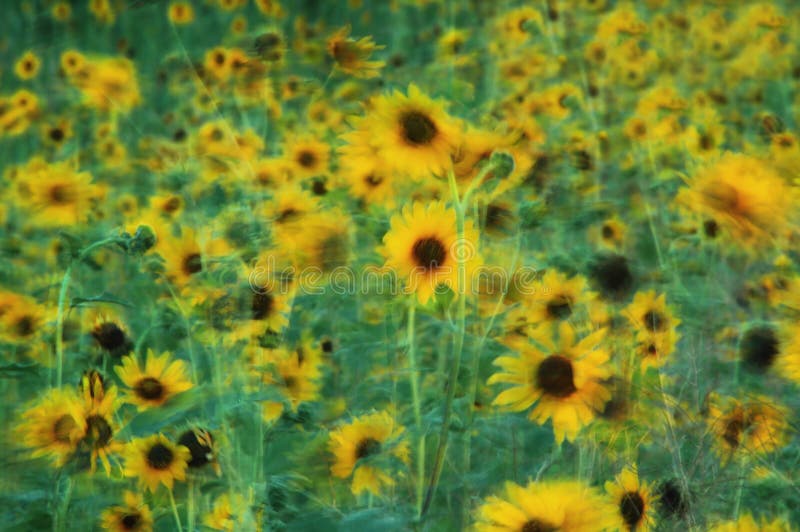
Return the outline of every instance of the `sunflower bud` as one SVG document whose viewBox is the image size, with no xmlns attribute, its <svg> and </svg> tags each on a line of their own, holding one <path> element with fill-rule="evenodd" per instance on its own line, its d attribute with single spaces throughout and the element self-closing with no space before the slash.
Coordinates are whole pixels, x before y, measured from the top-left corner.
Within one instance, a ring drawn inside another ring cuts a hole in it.
<svg viewBox="0 0 800 532">
<path fill-rule="evenodd" d="M 104 380 L 101 374 L 95 370 L 85 370 L 79 382 L 79 389 L 84 398 L 87 403 L 94 404 L 101 403 L 105 396 Z"/>
</svg>

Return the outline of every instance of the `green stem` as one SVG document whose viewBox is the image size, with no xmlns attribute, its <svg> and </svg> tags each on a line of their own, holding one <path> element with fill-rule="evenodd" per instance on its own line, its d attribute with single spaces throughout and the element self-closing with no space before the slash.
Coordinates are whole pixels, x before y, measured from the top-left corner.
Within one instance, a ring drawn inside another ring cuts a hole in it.
<svg viewBox="0 0 800 532">
<path fill-rule="evenodd" d="M 79 252 L 78 256 L 70 262 L 65 272 L 60 288 L 58 303 L 56 330 L 56 366 L 57 370 L 56 377 L 56 386 L 61 387 L 63 376 L 63 367 L 64 349 L 63 340 L 64 318 L 64 308 L 71 279 L 71 274 L 74 264 L 83 260 L 93 251 L 108 244 L 113 243 L 120 242 L 119 237 L 112 237 L 95 242 Z"/>
<path fill-rule="evenodd" d="M 738 519 L 740 511 L 741 501 L 743 493 L 744 482 L 745 476 L 745 472 L 744 457 L 740 457 L 739 461 L 739 475 L 736 492 L 734 505 L 733 518 Z"/>
<path fill-rule="evenodd" d="M 182 532 L 183 531 L 180 518 L 177 507 L 172 490 L 168 490 L 172 512 L 175 520 L 178 532 Z"/>
<path fill-rule="evenodd" d="M 425 436 L 422 429 L 421 404 L 419 393 L 419 379 L 415 345 L 416 302 L 412 296 L 410 303 L 408 314 L 407 333 L 408 353 L 409 375 L 412 397 L 416 430 L 419 439 L 418 443 L 417 456 L 416 497 L 416 513 L 420 516 L 423 498 L 425 462 Z"/>
<path fill-rule="evenodd" d="M 195 527 L 194 502 L 194 484 L 193 480 L 189 477 L 187 484 L 187 529 L 189 532 L 193 532 Z"/>
<path fill-rule="evenodd" d="M 459 199 L 458 188 L 452 168 L 448 173 L 448 177 L 456 215 L 457 245 L 455 253 L 458 264 L 458 283 L 456 289 L 458 300 L 456 328 L 453 344 L 453 358 L 450 364 L 450 371 L 447 383 L 446 397 L 439 440 L 427 491 L 420 516 L 424 515 L 430 506 L 442 471 L 449 433 L 449 427 L 453 403 L 461 361 L 466 325 L 466 265 L 463 247 L 465 232 L 465 218 L 463 205 Z"/>
</svg>

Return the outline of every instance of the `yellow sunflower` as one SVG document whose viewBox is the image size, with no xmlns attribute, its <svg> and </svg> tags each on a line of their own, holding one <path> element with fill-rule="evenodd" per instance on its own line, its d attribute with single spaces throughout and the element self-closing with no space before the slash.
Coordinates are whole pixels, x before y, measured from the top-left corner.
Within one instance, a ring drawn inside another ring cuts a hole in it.
<svg viewBox="0 0 800 532">
<path fill-rule="evenodd" d="M 741 514 L 737 519 L 714 523 L 708 528 L 709 532 L 789 532 L 793 530 L 790 524 L 780 518 L 769 521 L 763 517 L 758 521 L 749 513 Z"/>
<path fill-rule="evenodd" d="M 193 7 L 190 3 L 183 1 L 177 1 L 170 4 L 168 8 L 168 18 L 174 25 L 185 25 L 194 21 L 195 15 Z"/>
<path fill-rule="evenodd" d="M 152 513 L 148 505 L 145 504 L 142 496 L 129 491 L 124 491 L 124 505 L 118 506 L 114 506 L 103 511 L 101 515 L 101 525 L 103 529 L 113 532 L 152 532 L 153 528 L 153 520 Z"/>
<path fill-rule="evenodd" d="M 721 397 L 714 393 L 709 398 L 707 426 L 715 439 L 715 451 L 725 463 L 735 455 L 768 454 L 782 447 L 787 442 L 788 411 L 766 396 L 755 396 L 742 401 L 729 397 Z"/>
<path fill-rule="evenodd" d="M 127 477 L 138 477 L 140 484 L 147 487 L 151 492 L 155 492 L 159 484 L 163 484 L 168 490 L 172 489 L 175 480 L 184 480 L 191 454 L 187 447 L 174 444 L 162 434 L 157 434 L 149 437 L 136 439 L 129 443 L 125 452 L 125 461 L 123 473 Z"/>
<path fill-rule="evenodd" d="M 323 175 L 328 172 L 328 168 L 330 156 L 330 147 L 327 143 L 308 137 L 304 137 L 294 139 L 288 142 L 284 149 L 284 158 L 286 163 L 290 170 L 292 177 L 297 177 L 303 179 Z"/>
<path fill-rule="evenodd" d="M 183 432 L 178 439 L 178 444 L 184 446 L 190 450 L 190 458 L 187 464 L 189 468 L 201 468 L 209 464 L 217 475 L 222 475 L 217 456 L 217 445 L 211 433 L 207 430 L 197 427 L 193 427 Z"/>
<path fill-rule="evenodd" d="M 726 153 L 715 163 L 703 169 L 678 193 L 677 202 L 690 211 L 712 218 L 737 241 L 750 246 L 761 246 L 780 236 L 787 229 L 793 226 L 793 217 L 796 212 L 796 193 L 767 163 L 743 154 Z"/>
<path fill-rule="evenodd" d="M 530 532 L 539 531 L 596 532 L 615 529 L 617 523 L 614 513 L 614 509 L 596 490 L 581 482 L 569 481 L 530 482 L 526 487 L 509 481 L 505 483 L 503 496 L 489 496 L 476 511 L 476 522 L 473 529 L 477 532 Z"/>
<path fill-rule="evenodd" d="M 78 444 L 85 434 L 86 423 L 79 398 L 72 390 L 52 389 L 39 401 L 23 411 L 20 417 L 20 421 L 15 430 L 22 445 L 32 449 L 32 457 L 48 456 L 58 468 L 65 464 L 74 454 L 78 448 Z"/>
<path fill-rule="evenodd" d="M 135 356 L 127 356 L 122 358 L 122 366 L 115 366 L 115 371 L 124 384 L 130 389 L 127 393 L 125 398 L 128 403 L 137 405 L 140 410 L 160 406 L 177 394 L 192 388 L 193 384 L 187 377 L 186 363 L 182 360 L 175 360 L 170 363 L 170 353 L 166 352 L 157 357 L 152 350 L 148 350 L 145 368 L 141 368 Z"/>
<path fill-rule="evenodd" d="M 655 526 L 655 509 L 653 505 L 657 498 L 652 494 L 652 486 L 645 483 L 640 483 L 637 468 L 633 466 L 625 469 L 611 481 L 605 482 L 605 488 L 617 507 L 617 515 L 622 524 L 621 528 L 626 530 L 647 532 Z"/>
<path fill-rule="evenodd" d="M 84 403 L 83 416 L 85 420 L 85 433 L 80 443 L 80 450 L 89 455 L 91 473 L 95 471 L 97 460 L 100 460 L 107 474 L 111 475 L 111 467 L 109 456 L 122 450 L 123 444 L 113 439 L 115 430 L 114 413 L 117 403 L 117 389 L 113 387 L 99 397 L 96 393 L 89 401 Z M 84 399 L 86 399 L 86 393 L 84 389 Z M 95 392 L 98 391 L 95 385 Z"/>
<path fill-rule="evenodd" d="M 520 348 L 516 356 L 500 356 L 494 362 L 503 369 L 489 378 L 488 384 L 505 383 L 514 385 L 499 394 L 492 403 L 516 411 L 525 410 L 536 404 L 527 417 L 542 425 L 551 417 L 556 441 L 561 443 L 565 437 L 572 442 L 582 427 L 586 425 L 602 411 L 605 404 L 611 397 L 611 393 L 603 383 L 612 373 L 608 366 L 609 352 L 601 345 L 607 329 L 599 329 L 577 342 L 573 328 L 564 321 L 558 325 L 558 338 L 553 338 L 554 327 L 544 325 L 530 335 L 535 343 Z"/>
<path fill-rule="evenodd" d="M 240 494 L 223 494 L 215 500 L 210 512 L 203 517 L 203 524 L 207 527 L 216 531 L 229 532 L 234 532 L 238 530 L 260 530 L 256 517 L 251 510 L 249 501 Z"/>
<path fill-rule="evenodd" d="M 646 292 L 637 292 L 631 304 L 623 310 L 623 315 L 627 317 L 632 326 L 636 329 L 637 335 L 646 335 L 665 333 L 674 329 L 681 321 L 674 318 L 673 313 L 666 305 L 665 294 L 656 295 L 654 289 Z"/>
<path fill-rule="evenodd" d="M 41 66 L 41 62 L 37 55 L 31 51 L 27 51 L 16 63 L 14 69 L 16 75 L 23 80 L 28 80 L 37 76 Z"/>
<path fill-rule="evenodd" d="M 209 259 L 216 256 L 222 256 L 230 252 L 230 247 L 224 239 L 199 238 L 196 232 L 189 228 L 182 228 L 180 238 L 169 234 L 164 238 L 159 238 L 156 247 L 158 252 L 164 259 L 166 263 L 166 278 L 179 287 L 183 287 L 192 281 L 209 267 Z"/>
<path fill-rule="evenodd" d="M 394 175 L 389 169 L 387 165 L 374 158 L 358 157 L 352 157 L 344 160 L 344 165 L 339 172 L 340 178 L 349 188 L 352 195 L 356 198 L 363 201 L 366 205 L 379 205 L 390 209 L 395 207 L 395 182 Z"/>
<path fill-rule="evenodd" d="M 383 488 L 393 486 L 394 480 L 391 475 L 377 465 L 375 458 L 391 456 L 406 464 L 409 460 L 408 444 L 403 437 L 404 427 L 396 423 L 388 412 L 384 411 L 355 418 L 351 423 L 330 433 L 329 447 L 335 459 L 330 471 L 337 478 L 347 478 L 353 475 L 351 490 L 356 496 L 365 491 L 379 496 Z"/>
<path fill-rule="evenodd" d="M 90 215 L 92 201 L 103 196 L 103 189 L 92 183 L 92 176 L 87 172 L 77 172 L 69 162 L 61 162 L 47 165 L 39 170 L 22 176 L 27 196 L 21 199 L 22 204 L 27 206 L 33 216 L 32 220 L 36 223 L 45 226 L 60 226 L 78 224 L 86 221 Z"/>
<path fill-rule="evenodd" d="M 433 174 L 443 176 L 451 167 L 451 155 L 460 143 L 460 123 L 445 113 L 441 105 L 423 94 L 415 85 L 410 84 L 407 96 L 395 91 L 391 96 L 380 96 L 374 102 L 372 113 L 367 119 L 366 127 L 382 160 L 396 172 L 414 179 L 427 179 Z"/>
<path fill-rule="evenodd" d="M 586 309 L 595 300 L 595 294 L 587 290 L 587 282 L 584 277 L 577 275 L 571 278 L 555 270 L 548 270 L 534 286 L 532 294 L 522 300 L 524 306 L 528 314 L 529 323 L 537 325 L 546 322 L 558 322 L 568 320 L 575 316 L 579 316 L 579 312 Z"/>
<path fill-rule="evenodd" d="M 269 370 L 261 372 L 261 380 L 265 385 L 273 387 L 288 403 L 292 412 L 296 412 L 299 405 L 304 402 L 315 401 L 319 396 L 322 357 L 317 349 L 312 349 L 310 345 L 304 344 L 292 350 L 281 348 L 272 351 L 270 355 Z M 265 401 L 262 406 L 262 414 L 265 421 L 270 422 L 278 418 L 284 411 L 284 401 Z"/>
<path fill-rule="evenodd" d="M 351 27 L 345 26 L 330 36 L 327 41 L 327 51 L 334 61 L 337 68 L 346 73 L 359 78 L 370 78 L 377 77 L 381 68 L 386 64 L 382 61 L 367 61 L 373 52 L 383 48 L 375 43 L 370 36 L 356 40 L 349 37 Z"/>
<path fill-rule="evenodd" d="M 103 352 L 108 354 L 113 358 L 119 358 L 130 353 L 133 349 L 134 345 L 132 340 L 128 334 L 127 329 L 120 319 L 112 313 L 104 312 L 93 313 L 95 318 L 91 327 L 90 334 Z"/>
<path fill-rule="evenodd" d="M 465 226 L 464 242 L 458 242 L 455 213 L 441 202 L 433 202 L 426 206 L 416 201 L 392 217 L 390 230 L 385 234 L 381 251 L 386 260 L 385 267 L 405 283 L 406 293 L 416 293 L 420 302 L 425 305 L 440 285 L 450 288 L 457 294 L 472 294 L 476 270 L 482 261 L 477 251 L 478 235 L 468 219 Z M 458 253 L 467 265 L 466 286 L 458 286 Z"/>
</svg>

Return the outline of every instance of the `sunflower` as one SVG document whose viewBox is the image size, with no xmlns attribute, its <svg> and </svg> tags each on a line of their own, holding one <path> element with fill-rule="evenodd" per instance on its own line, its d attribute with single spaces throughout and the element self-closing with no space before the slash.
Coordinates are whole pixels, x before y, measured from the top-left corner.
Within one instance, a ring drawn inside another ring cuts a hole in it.
<svg viewBox="0 0 800 532">
<path fill-rule="evenodd" d="M 238 530 L 260 530 L 256 517 L 251 510 L 248 500 L 240 494 L 222 494 L 215 500 L 210 512 L 203 517 L 203 524 L 207 527 L 215 531 L 234 532 Z"/>
<path fill-rule="evenodd" d="M 370 135 L 382 161 L 398 173 L 414 179 L 428 179 L 432 174 L 443 175 L 451 168 L 451 155 L 459 144 L 461 126 L 459 122 L 446 114 L 441 105 L 423 94 L 415 85 L 410 84 L 407 96 L 397 91 L 388 96 L 381 96 L 375 99 L 372 113 L 366 120 L 365 129 Z"/>
<path fill-rule="evenodd" d="M 191 458 L 191 452 L 186 446 L 174 444 L 162 434 L 157 434 L 149 437 L 136 439 L 129 443 L 125 452 L 125 461 L 123 473 L 125 477 L 138 477 L 140 484 L 147 487 L 151 492 L 155 492 L 159 484 L 163 484 L 168 490 L 172 489 L 174 480 L 184 480 L 186 469 Z"/>
<path fill-rule="evenodd" d="M 624 247 L 628 230 L 626 226 L 616 215 L 605 220 L 597 227 L 592 227 L 589 231 L 589 237 L 592 242 L 610 251 L 620 251 Z"/>
<path fill-rule="evenodd" d="M 223 256 L 231 251 L 225 239 L 199 239 L 197 233 L 192 229 L 184 227 L 179 238 L 169 234 L 164 238 L 158 240 L 157 249 L 166 262 L 166 278 L 179 287 L 183 287 L 192 281 L 207 268 L 209 259 L 216 256 Z"/>
<path fill-rule="evenodd" d="M 301 267 L 312 269 L 322 274 L 326 280 L 329 273 L 348 273 L 345 269 L 349 263 L 352 252 L 352 224 L 350 220 L 344 213 L 337 211 L 330 211 L 309 216 L 304 224 L 304 235 L 297 253 L 297 257 Z M 309 275 L 305 280 L 311 280 Z"/>
<path fill-rule="evenodd" d="M 404 427 L 396 423 L 388 412 L 382 411 L 356 418 L 350 423 L 330 433 L 329 449 L 335 457 L 330 473 L 339 478 L 347 478 L 353 475 L 351 490 L 355 496 L 366 491 L 379 496 L 383 488 L 393 486 L 395 481 L 378 463 L 377 459 L 392 457 L 407 465 L 409 459 L 408 444 L 403 437 Z"/>
<path fill-rule="evenodd" d="M 709 532 L 791 532 L 792 526 L 780 517 L 770 521 L 763 517 L 757 521 L 750 513 L 744 513 L 734 520 L 723 521 L 714 523 L 708 528 Z"/>
<path fill-rule="evenodd" d="M 321 357 L 319 351 L 306 344 L 302 344 L 292 350 L 281 348 L 274 350 L 270 353 L 269 371 L 261 373 L 261 380 L 265 385 L 274 387 L 278 393 L 288 401 L 292 411 L 296 413 L 298 406 L 302 403 L 316 400 L 319 396 L 321 369 Z M 266 422 L 272 421 L 282 414 L 284 410 L 284 402 L 270 401 L 265 401 L 262 407 L 262 414 Z"/>
<path fill-rule="evenodd" d="M 32 457 L 49 456 L 55 465 L 59 467 L 65 464 L 77 451 L 79 443 L 85 434 L 86 421 L 82 414 L 83 410 L 79 399 L 73 391 L 61 389 L 52 389 L 38 402 L 23 411 L 20 417 L 20 421 L 15 430 L 22 445 L 32 449 Z"/>
<path fill-rule="evenodd" d="M 774 358 L 775 365 L 780 374 L 796 383 L 800 384 L 800 334 L 797 334 L 794 326 L 789 328 L 789 338 L 783 342 L 782 349 L 778 350 L 778 343 L 774 344 L 766 354 L 770 355 L 769 360 L 770 364 Z"/>
<path fill-rule="evenodd" d="M 265 204 L 263 215 L 271 225 L 273 233 L 273 240 L 288 252 L 292 253 L 296 251 L 300 238 L 303 233 L 302 229 L 308 216 L 318 210 L 318 200 L 295 184 L 287 184 L 276 191 L 272 200 Z"/>
<path fill-rule="evenodd" d="M 644 335 L 664 333 L 676 327 L 681 322 L 674 318 L 672 311 L 667 307 L 664 294 L 656 295 L 654 289 L 646 292 L 637 292 L 632 303 L 624 309 L 623 313 L 635 329 L 638 335 Z"/>
<path fill-rule="evenodd" d="M 186 375 L 186 363 L 182 360 L 175 360 L 169 363 L 170 355 L 168 351 L 157 357 L 152 350 L 148 350 L 147 358 L 144 370 L 143 371 L 134 355 L 122 357 L 122 366 L 115 366 L 115 371 L 124 384 L 130 388 L 126 396 L 126 401 L 137 406 L 141 410 L 162 405 L 177 394 L 192 388 L 193 384 Z"/>
<path fill-rule="evenodd" d="M 33 222 L 45 226 L 61 226 L 78 224 L 84 222 L 89 218 L 92 201 L 103 196 L 103 189 L 92 183 L 92 176 L 87 172 L 77 172 L 69 162 L 48 164 L 40 170 L 21 176 L 28 195 L 21 202 L 31 211 Z"/>
<path fill-rule="evenodd" d="M 546 322 L 558 322 L 568 320 L 579 315 L 580 310 L 588 308 L 593 302 L 595 294 L 587 290 L 587 280 L 581 276 L 576 276 L 569 278 L 564 274 L 554 270 L 548 270 L 541 279 L 534 285 L 532 295 L 522 300 L 528 314 L 529 323 L 537 325 Z"/>
<path fill-rule="evenodd" d="M 333 58 L 336 67 L 345 73 L 360 78 L 370 78 L 377 77 L 381 68 L 386 64 L 382 61 L 367 61 L 373 52 L 385 47 L 377 45 L 370 36 L 356 40 L 349 37 L 351 27 L 345 26 L 337 31 L 329 37 L 326 44 L 329 55 Z"/>
<path fill-rule="evenodd" d="M 389 209 L 395 208 L 395 182 L 394 175 L 385 164 L 376 158 L 356 157 L 345 159 L 344 166 L 339 170 L 340 178 L 349 188 L 352 196 L 362 201 L 367 205 L 379 205 Z"/>
<path fill-rule="evenodd" d="M 46 123 L 42 126 L 41 133 L 41 137 L 45 144 L 58 148 L 62 146 L 66 141 L 73 137 L 73 133 L 72 126 L 70 121 L 62 118 L 56 121 Z"/>
<path fill-rule="evenodd" d="M 126 328 L 119 318 L 109 313 L 97 312 L 90 334 L 98 346 L 103 352 L 116 359 L 128 354 L 133 350 L 134 345 L 132 340 L 128 334 Z"/>
<path fill-rule="evenodd" d="M 530 335 L 535 343 L 520 347 L 518 356 L 500 356 L 494 362 L 504 370 L 491 376 L 487 384 L 508 383 L 514 386 L 500 393 L 492 403 L 516 411 L 523 411 L 537 404 L 529 413 L 529 418 L 542 425 L 552 417 L 556 442 L 563 442 L 565 435 L 570 442 L 575 439 L 582 426 L 586 425 L 601 411 L 612 395 L 602 382 L 612 374 L 608 366 L 609 352 L 601 345 L 607 329 L 599 329 L 577 342 L 573 328 L 567 322 L 561 322 L 558 327 L 557 343 L 553 337 L 554 327 L 543 325 Z"/>
<path fill-rule="evenodd" d="M 16 63 L 14 69 L 16 76 L 23 80 L 29 80 L 37 76 L 41 66 L 41 62 L 37 55 L 31 51 L 27 51 Z"/>
<path fill-rule="evenodd" d="M 690 211 L 712 218 L 738 242 L 754 247 L 762 246 L 792 226 L 792 218 L 796 208 L 796 194 L 768 164 L 757 159 L 743 154 L 726 153 L 716 162 L 700 171 L 677 195 L 676 201 Z"/>
<path fill-rule="evenodd" d="M 97 460 L 100 460 L 107 474 L 111 475 L 111 467 L 109 456 L 122 450 L 122 443 L 113 440 L 115 430 L 114 411 L 117 405 L 117 389 L 112 387 L 101 395 L 97 394 L 97 387 L 95 386 L 95 395 L 89 401 L 85 401 L 83 415 L 85 422 L 85 433 L 81 441 L 79 450 L 88 454 L 91 472 L 95 472 Z M 87 395 L 84 388 L 84 400 Z"/>
<path fill-rule="evenodd" d="M 614 515 L 614 509 L 595 489 L 576 481 L 563 481 L 531 482 L 525 487 L 509 481 L 504 484 L 504 497 L 489 496 L 476 511 L 476 522 L 473 528 L 478 532 L 531 532 L 538 531 L 595 532 L 613 529 L 617 524 Z"/>
<path fill-rule="evenodd" d="M 195 15 L 193 7 L 190 3 L 182 1 L 171 2 L 168 8 L 168 18 L 174 25 L 185 25 L 194 21 Z"/>
<path fill-rule="evenodd" d="M 416 201 L 391 218 L 391 228 L 384 236 L 381 251 L 386 260 L 385 267 L 404 280 L 406 293 L 416 293 L 420 302 L 425 304 L 442 284 L 459 294 L 471 293 L 474 274 L 481 261 L 477 253 L 478 236 L 470 221 L 465 222 L 464 241 L 459 243 L 456 228 L 455 211 L 447 208 L 443 202 L 432 202 L 427 207 Z M 467 264 L 466 286 L 458 286 L 458 253 Z"/>
<path fill-rule="evenodd" d="M 729 397 L 721 397 L 714 393 L 709 396 L 708 418 L 707 422 L 710 432 L 715 436 L 715 449 L 722 460 L 726 462 L 735 455 L 768 454 L 780 448 L 786 443 L 787 419 L 788 411 L 767 397 L 755 396 L 742 401 Z"/>
<path fill-rule="evenodd" d="M 187 464 L 189 468 L 201 468 L 210 464 L 217 475 L 222 475 L 217 457 L 217 448 L 216 443 L 211 433 L 207 430 L 198 427 L 194 427 L 183 432 L 178 439 L 178 445 L 182 445 L 189 449 L 190 453 L 190 458 Z"/>
<path fill-rule="evenodd" d="M 319 141 L 309 137 L 301 137 L 289 141 L 284 148 L 284 158 L 292 176 L 302 179 L 309 178 L 326 174 L 328 170 L 330 155 L 330 147 L 327 143 Z"/>
<path fill-rule="evenodd" d="M 114 532 L 151 532 L 153 529 L 153 518 L 149 506 L 145 504 L 142 496 L 129 491 L 124 491 L 124 505 L 120 506 L 114 506 L 103 511 L 101 515 L 103 529 Z"/>
<path fill-rule="evenodd" d="M 632 531 L 648 531 L 655 526 L 655 510 L 653 506 L 656 499 L 652 492 L 652 486 L 644 483 L 640 483 L 637 468 L 633 466 L 624 469 L 614 480 L 605 482 L 605 489 L 612 498 L 617 508 L 617 514 L 623 524 L 620 528 Z"/>
</svg>

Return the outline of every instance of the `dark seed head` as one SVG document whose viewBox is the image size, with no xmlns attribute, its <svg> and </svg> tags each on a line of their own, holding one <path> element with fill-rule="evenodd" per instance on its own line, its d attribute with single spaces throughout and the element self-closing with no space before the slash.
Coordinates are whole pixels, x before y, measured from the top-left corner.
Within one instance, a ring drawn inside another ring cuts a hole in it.
<svg viewBox="0 0 800 532">
<path fill-rule="evenodd" d="M 135 513 L 133 514 L 125 514 L 120 521 L 122 527 L 126 530 L 134 531 L 138 529 L 142 521 L 141 514 Z"/>
<path fill-rule="evenodd" d="M 164 387 L 160 381 L 152 377 L 145 377 L 135 384 L 134 391 L 140 398 L 148 400 L 158 400 L 162 398 L 165 392 Z"/>
<path fill-rule="evenodd" d="M 639 492 L 633 491 L 624 494 L 620 502 L 620 512 L 625 522 L 631 530 L 635 529 L 637 525 L 641 520 L 644 514 L 644 501 Z"/>
<path fill-rule="evenodd" d="M 112 437 L 113 431 L 108 421 L 103 416 L 95 415 L 87 417 L 87 429 L 84 441 L 96 449 L 104 447 L 109 443 Z"/>
<path fill-rule="evenodd" d="M 709 219 L 703 222 L 703 231 L 706 236 L 712 239 L 716 237 L 719 233 L 719 226 L 717 222 L 713 219 Z"/>
<path fill-rule="evenodd" d="M 188 275 L 193 275 L 203 270 L 202 262 L 202 256 L 198 253 L 193 253 L 185 257 L 183 264 L 184 272 Z"/>
<path fill-rule="evenodd" d="M 665 481 L 660 484 L 658 492 L 659 496 L 658 502 L 662 513 L 668 515 L 681 515 L 687 511 L 687 503 L 679 484 L 676 480 L 671 479 Z"/>
<path fill-rule="evenodd" d="M 178 444 L 187 447 L 191 453 L 191 457 L 188 466 L 194 468 L 203 466 L 209 463 L 213 460 L 214 456 L 213 450 L 211 446 L 212 440 L 210 433 L 204 431 L 200 434 L 208 435 L 208 441 L 204 441 L 205 438 L 199 438 L 196 430 L 187 430 L 179 437 Z"/>
<path fill-rule="evenodd" d="M 642 318 L 645 328 L 651 332 L 659 332 L 664 330 L 666 326 L 666 319 L 664 315 L 656 311 L 651 310 L 646 312 Z"/>
<path fill-rule="evenodd" d="M 633 286 L 634 280 L 627 258 L 621 255 L 614 254 L 597 257 L 589 269 L 591 278 L 605 297 L 612 299 L 619 299 L 625 296 Z"/>
<path fill-rule="evenodd" d="M 558 320 L 562 320 L 568 318 L 572 313 L 572 305 L 571 298 L 563 295 L 559 295 L 548 301 L 546 308 L 547 314 L 551 319 Z"/>
<path fill-rule="evenodd" d="M 103 322 L 92 330 L 91 334 L 102 349 L 115 356 L 121 356 L 127 352 L 130 345 L 130 341 L 120 327 L 116 324 L 112 322 Z"/>
<path fill-rule="evenodd" d="M 413 257 L 417 265 L 427 270 L 432 270 L 441 266 L 444 262 L 446 258 L 446 249 L 443 243 L 438 239 L 434 237 L 428 237 L 417 240 L 414 244 L 412 250 Z"/>
<path fill-rule="evenodd" d="M 271 315 L 274 305 L 274 298 L 272 294 L 266 293 L 254 292 L 251 303 L 251 315 L 253 320 L 263 320 Z"/>
<path fill-rule="evenodd" d="M 746 331 L 741 341 L 739 350 L 741 359 L 750 367 L 757 370 L 764 371 L 768 369 L 773 363 L 779 351 L 779 342 L 774 329 L 769 326 L 758 326 L 750 328 Z"/>
<path fill-rule="evenodd" d="M 536 519 L 531 519 L 524 524 L 520 532 L 554 532 L 558 530 L 558 527 L 553 526 L 543 521 Z"/>
<path fill-rule="evenodd" d="M 55 128 L 50 129 L 49 134 L 50 139 L 54 142 L 60 142 L 65 138 L 64 132 L 61 128 L 57 127 L 53 127 Z"/>
<path fill-rule="evenodd" d="M 164 444 L 159 442 L 152 446 L 148 452 L 146 458 L 148 465 L 154 469 L 161 470 L 168 469 L 173 462 L 174 458 L 174 454 L 172 450 Z"/>
<path fill-rule="evenodd" d="M 418 111 L 409 111 L 402 114 L 400 118 L 400 124 L 402 129 L 403 137 L 407 142 L 415 146 L 426 145 L 430 143 L 437 133 L 437 128 L 430 118 L 425 114 Z"/>
<path fill-rule="evenodd" d="M 369 437 L 364 439 L 359 442 L 356 448 L 356 459 L 360 459 L 368 457 L 376 454 L 380 452 L 381 447 L 381 443 L 377 440 Z"/>
<path fill-rule="evenodd" d="M 310 151 L 304 150 L 298 154 L 297 161 L 302 167 L 307 168 L 312 168 L 316 164 L 317 158 L 314 153 Z"/>
<path fill-rule="evenodd" d="M 536 380 L 538 387 L 544 391 L 548 395 L 559 398 L 565 398 L 570 396 L 577 391 L 574 382 L 574 376 L 572 364 L 570 360 L 560 355 L 550 355 L 540 363 L 536 373 Z"/>
</svg>

